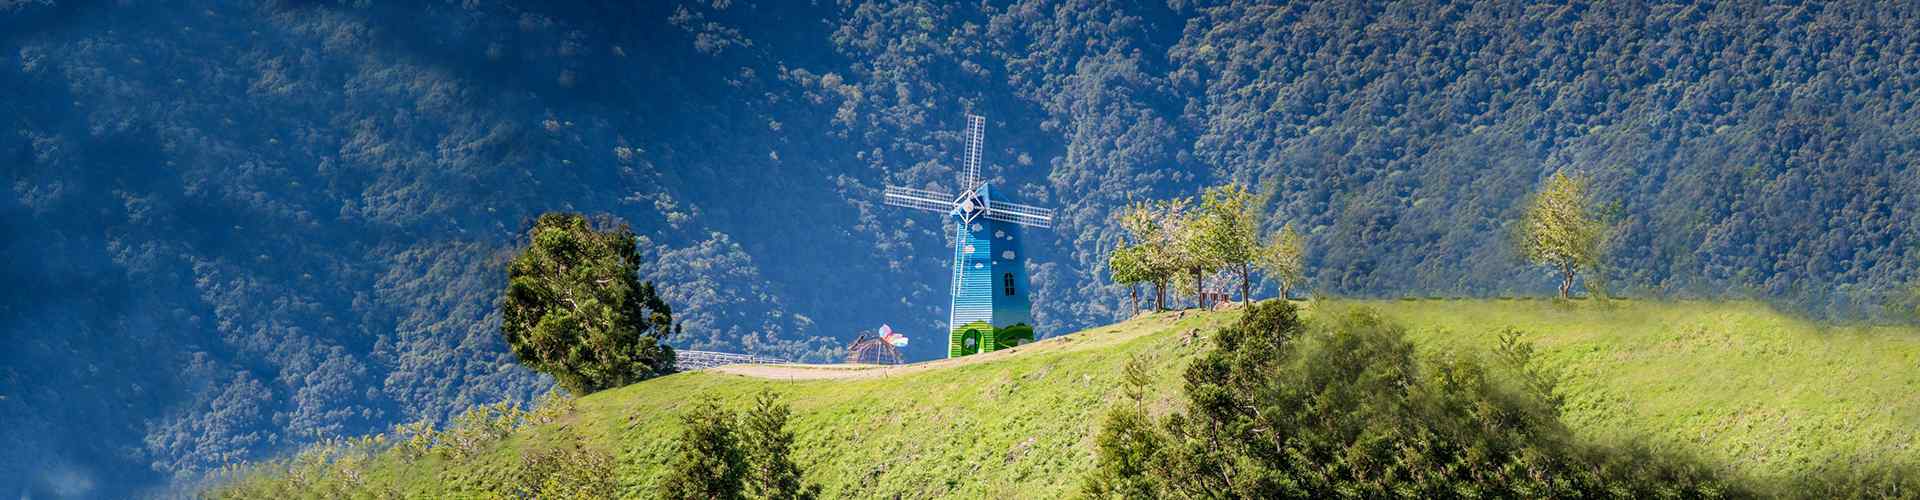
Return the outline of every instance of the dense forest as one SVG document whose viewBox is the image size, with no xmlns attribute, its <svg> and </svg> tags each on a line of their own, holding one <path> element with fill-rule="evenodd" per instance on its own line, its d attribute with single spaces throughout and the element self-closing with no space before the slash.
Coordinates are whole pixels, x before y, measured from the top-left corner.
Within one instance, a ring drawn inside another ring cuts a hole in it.
<svg viewBox="0 0 1920 500">
<path fill-rule="evenodd" d="M 1112 215 L 1130 199 L 1165 198 L 1228 182 L 1255 188 L 1270 231 L 1291 222 L 1308 240 L 1306 291 L 1345 296 L 1552 294 L 1552 270 L 1526 265 L 1509 241 L 1523 199 L 1556 170 L 1587 173 L 1618 232 L 1600 275 L 1612 293 L 1640 297 L 1755 297 L 1819 318 L 1878 321 L 1920 270 L 1920 179 L 1913 170 L 1920 147 L 1920 8 L 1864 1 L 1823 5 L 1534 5 L 1518 2 L 987 1 L 687 2 L 93 2 L 0 0 L 0 148 L 6 192 L 0 196 L 0 417 L 0 492 L 120 496 L 183 484 L 227 462 L 270 456 L 325 436 L 364 433 L 497 400 L 529 400 L 553 382 L 512 364 L 495 313 L 507 260 L 535 215 L 552 209 L 616 215 L 640 234 L 644 279 L 656 280 L 684 329 L 672 345 L 818 360 L 881 322 L 926 339 L 945 326 L 948 243 L 939 219 L 878 204 L 882 185 L 949 186 L 964 112 L 988 115 L 986 175 L 1024 202 L 1059 209 L 1053 234 L 1033 239 L 1035 313 L 1042 335 L 1110 321 L 1128 312 L 1126 289 L 1105 282 L 1105 253 L 1123 240 Z M 940 343 L 915 340 L 910 357 L 935 358 Z"/>
</svg>

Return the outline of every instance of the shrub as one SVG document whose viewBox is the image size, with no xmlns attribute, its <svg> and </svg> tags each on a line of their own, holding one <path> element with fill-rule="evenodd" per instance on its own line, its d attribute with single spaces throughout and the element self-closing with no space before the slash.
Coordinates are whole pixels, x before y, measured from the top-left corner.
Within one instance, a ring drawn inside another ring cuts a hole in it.
<svg viewBox="0 0 1920 500">
<path fill-rule="evenodd" d="M 524 413 L 514 403 L 505 401 L 493 404 L 471 407 L 453 420 L 446 431 L 440 433 L 436 442 L 436 449 L 444 450 L 448 457 L 457 460 L 464 460 L 480 450 L 510 435 L 520 426 Z"/>
<path fill-rule="evenodd" d="M 1113 409 L 1097 439 L 1099 457 L 1095 472 L 1084 483 L 1083 492 L 1098 498 L 1559 497 L 1716 497 L 1743 493 L 1712 472 L 1681 457 L 1656 453 L 1642 447 L 1604 448 L 1577 443 L 1559 419 L 1552 393 L 1555 377 L 1535 365 L 1530 348 L 1511 332 L 1491 368 L 1473 357 L 1454 355 L 1418 356 L 1402 330 L 1363 308 L 1308 327 L 1290 303 L 1273 301 L 1252 306 L 1238 323 L 1215 334 L 1215 349 L 1196 359 L 1185 374 L 1187 408 L 1162 419 L 1153 419 L 1136 406 Z"/>
<path fill-rule="evenodd" d="M 200 497 L 211 499 L 279 499 L 386 498 L 399 496 L 396 491 L 369 483 L 365 472 L 378 453 L 389 448 L 385 437 L 377 435 L 353 439 L 327 439 L 309 446 L 289 459 L 260 462 L 252 465 L 228 467 L 215 475 L 216 485 L 203 492 Z"/>
<path fill-rule="evenodd" d="M 710 398 L 698 403 L 682 417 L 683 428 L 656 494 L 662 499 L 737 499 L 741 498 L 789 500 L 818 498 L 820 491 L 818 486 L 803 483 L 801 470 L 789 457 L 793 444 L 793 434 L 785 428 L 791 409 L 775 393 L 763 390 L 756 397 L 753 405 L 737 417 Z"/>
<path fill-rule="evenodd" d="M 717 401 L 710 398 L 696 403 L 691 410 L 680 417 L 683 427 L 656 495 L 663 499 L 708 500 L 728 500 L 742 498 L 743 487 L 742 478 L 746 468 L 746 459 L 739 445 L 739 438 L 733 414 L 722 408 Z"/>
<path fill-rule="evenodd" d="M 616 497 L 616 484 L 612 453 L 589 446 L 578 435 L 569 433 L 569 438 L 553 446 L 538 448 L 521 453 L 520 467 L 515 471 L 510 494 L 515 498 L 558 499 L 604 499 Z"/>
<path fill-rule="evenodd" d="M 526 416 L 527 423 L 541 425 L 552 423 L 573 412 L 576 408 L 577 400 L 569 393 L 560 390 L 556 388 L 543 395 L 535 404 L 533 408 Z"/>
</svg>

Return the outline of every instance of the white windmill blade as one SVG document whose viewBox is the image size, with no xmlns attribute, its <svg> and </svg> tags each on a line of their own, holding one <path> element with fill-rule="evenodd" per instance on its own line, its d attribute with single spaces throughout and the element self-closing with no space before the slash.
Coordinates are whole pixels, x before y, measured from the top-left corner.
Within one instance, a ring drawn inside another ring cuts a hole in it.
<svg viewBox="0 0 1920 500">
<path fill-rule="evenodd" d="M 1027 205 L 996 201 L 991 203 L 985 215 L 988 219 L 1028 226 L 1043 228 L 1050 228 L 1053 215 L 1053 210 Z"/>
<path fill-rule="evenodd" d="M 968 114 L 966 150 L 963 160 L 963 167 L 960 180 L 963 191 L 970 191 L 979 186 L 981 161 L 984 147 L 984 133 L 985 117 L 977 115 Z"/>
<path fill-rule="evenodd" d="M 893 186 L 886 186 L 884 194 L 884 201 L 885 205 L 944 213 L 950 212 L 954 207 L 954 196 L 950 194 L 927 190 Z"/>
</svg>

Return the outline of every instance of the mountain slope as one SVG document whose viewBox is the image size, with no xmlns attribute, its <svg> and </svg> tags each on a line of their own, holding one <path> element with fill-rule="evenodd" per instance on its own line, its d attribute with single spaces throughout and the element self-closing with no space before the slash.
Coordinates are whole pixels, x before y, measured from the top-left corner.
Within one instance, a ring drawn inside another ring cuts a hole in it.
<svg viewBox="0 0 1920 500">
<path fill-rule="evenodd" d="M 1056 497 L 1072 492 L 1094 461 L 1093 442 L 1105 408 L 1116 399 L 1124 364 L 1138 356 L 1148 360 L 1161 412 L 1179 403 L 1181 367 L 1210 341 L 1182 342 L 1189 332 L 1208 333 L 1237 315 L 1230 312 L 1151 315 L 990 355 L 897 368 L 840 379 L 774 380 L 714 370 L 673 375 L 581 398 L 574 413 L 552 424 L 526 428 L 473 460 L 460 462 L 431 457 L 407 463 L 387 455 L 370 472 L 368 486 L 428 496 L 467 495 L 502 487 L 524 453 L 575 432 L 594 447 L 614 452 L 619 484 L 625 493 L 644 496 L 653 486 L 678 431 L 677 416 L 699 398 L 718 397 L 737 409 L 763 388 L 775 390 L 793 404 L 796 459 L 831 498 Z M 1544 301 L 1392 301 L 1315 304 L 1307 317 L 1353 307 L 1370 307 L 1406 325 L 1423 352 L 1468 355 L 1484 354 L 1504 327 L 1520 328 L 1564 376 L 1565 418 L 1580 436 L 1604 443 L 1635 439 L 1700 455 L 1741 475 L 1769 481 L 1878 464 L 1919 465 L 1920 373 L 1910 369 L 1920 357 L 1920 333 L 1910 329 L 1833 327 L 1794 319 L 1759 305 L 1744 303 L 1555 303 Z"/>
<path fill-rule="evenodd" d="M 689 327 L 676 346 L 821 359 L 860 330 L 885 322 L 912 332 L 944 327 L 950 247 L 938 218 L 876 204 L 880 186 L 950 187 L 964 113 L 990 117 L 984 174 L 1023 201 L 1060 208 L 1054 231 L 1032 241 L 1035 317 L 1043 333 L 1060 333 L 1118 319 L 1127 293 L 1105 281 L 1103 254 L 1123 239 L 1110 215 L 1128 200 L 1189 195 L 1205 185 L 1237 181 L 1262 190 L 1270 229 L 1291 222 L 1309 238 L 1310 289 L 1350 297 L 1545 293 L 1553 283 L 1513 256 L 1504 236 L 1530 188 L 1557 169 L 1586 170 L 1622 231 L 1602 277 L 1632 297 L 1757 298 L 1836 318 L 1875 317 L 1916 278 L 1920 258 L 1920 16 L 1913 2 L 1538 5 L 1524 2 L 1271 2 L 1239 0 L 771 1 L 112 2 L 0 0 L 0 182 L 0 341 L 0 422 L 25 431 L 1 435 L 0 492 L 128 496 L 235 461 L 271 456 L 331 435 L 363 433 L 477 404 L 533 396 L 550 383 L 514 365 L 496 335 L 500 264 L 529 218 L 551 209 L 613 214 L 649 238 L 650 270 Z M 939 357 L 938 343 L 917 343 L 909 357 Z"/>
</svg>

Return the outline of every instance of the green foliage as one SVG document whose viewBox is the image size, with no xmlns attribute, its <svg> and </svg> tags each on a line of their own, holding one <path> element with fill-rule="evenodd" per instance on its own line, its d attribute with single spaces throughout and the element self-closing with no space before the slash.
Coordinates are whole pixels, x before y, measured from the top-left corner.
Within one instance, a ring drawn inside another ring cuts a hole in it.
<svg viewBox="0 0 1920 500">
<path fill-rule="evenodd" d="M 545 425 L 556 421 L 562 417 L 575 411 L 578 399 L 569 393 L 556 389 L 549 391 L 534 403 L 533 409 L 526 413 L 525 418 L 528 423 L 534 425 Z"/>
<path fill-rule="evenodd" d="M 674 443 L 674 452 L 664 471 L 665 476 L 656 483 L 656 497 L 664 499 L 707 500 L 731 500 L 743 498 L 745 476 L 748 472 L 747 457 L 741 446 L 741 437 L 733 413 L 723 408 L 717 400 L 707 398 L 696 402 L 680 419 L 681 431 Z"/>
<path fill-rule="evenodd" d="M 1261 224 L 1253 194 L 1240 185 L 1225 185 L 1208 188 L 1202 193 L 1190 237 L 1193 251 L 1203 269 L 1225 269 L 1239 281 L 1243 301 L 1251 303 L 1251 279 L 1259 253 L 1258 231 Z"/>
<path fill-rule="evenodd" d="M 626 225 L 592 224 L 580 214 L 550 213 L 541 216 L 528 233 L 529 245 L 508 265 L 508 285 L 501 303 L 502 333 L 515 356 L 528 367 L 553 376 L 561 386 L 578 395 L 623 385 L 672 371 L 674 351 L 664 343 L 674 327 L 670 307 L 660 298 L 651 282 L 639 283 L 640 261 L 636 237 Z"/>
<path fill-rule="evenodd" d="M 740 443 L 746 456 L 746 498 L 772 500 L 808 500 L 819 497 L 819 486 L 804 484 L 801 470 L 791 459 L 794 437 L 787 424 L 791 411 L 787 403 L 771 390 L 764 390 L 755 397 L 752 406 L 740 416 Z"/>
<path fill-rule="evenodd" d="M 1165 310 L 1166 290 L 1187 267 L 1192 257 L 1185 242 L 1188 217 L 1187 213 L 1191 200 L 1182 198 L 1150 202 L 1134 202 L 1118 215 L 1118 223 L 1131 236 L 1132 244 L 1115 252 L 1126 257 L 1131 277 L 1154 285 L 1155 311 Z"/>
<path fill-rule="evenodd" d="M 512 402 L 504 401 L 493 404 L 475 406 L 455 417 L 444 432 L 439 433 L 434 448 L 454 460 L 464 460 L 510 435 L 521 426 L 525 412 Z"/>
<path fill-rule="evenodd" d="M 1279 231 L 1269 237 L 1268 242 L 1259 249 L 1256 262 L 1268 277 L 1279 282 L 1279 297 L 1284 300 L 1288 298 L 1292 289 L 1304 280 L 1306 275 L 1305 262 L 1306 241 L 1294 228 L 1292 224 L 1287 224 Z"/>
<path fill-rule="evenodd" d="M 1090 498 L 1133 499 L 1154 497 L 1165 487 L 1157 481 L 1164 475 L 1155 473 L 1156 460 L 1164 441 L 1148 411 L 1147 407 L 1152 378 L 1149 359 L 1137 355 L 1128 360 L 1123 372 L 1122 387 L 1125 400 L 1106 414 L 1095 442 L 1101 458 L 1082 480 L 1082 491 Z"/>
<path fill-rule="evenodd" d="M 1569 298 L 1577 272 L 1582 269 L 1593 270 L 1600 264 L 1609 229 L 1595 212 L 1590 192 L 1591 179 L 1581 174 L 1571 175 L 1557 171 L 1529 201 L 1518 235 L 1521 255 L 1535 263 L 1555 268 L 1563 279 L 1558 293 L 1562 299 Z"/>
<path fill-rule="evenodd" d="M 575 430 L 588 446 L 616 451 L 622 496 L 645 498 L 660 490 L 677 453 L 690 398 L 709 395 L 731 408 L 748 408 L 763 389 L 772 388 L 793 405 L 794 461 L 828 498 L 904 498 L 916 495 L 962 498 L 1070 497 L 1074 491 L 1095 492 L 1089 483 L 1110 485 L 1110 498 L 1163 488 L 1152 474 L 1110 473 L 1105 476 L 1138 479 L 1132 486 L 1092 478 L 1104 469 L 1153 472 L 1169 449 L 1165 414 L 1187 408 L 1180 373 L 1225 341 L 1253 347 L 1273 342 L 1218 338 L 1218 329 L 1251 311 L 1152 314 L 1023 347 L 1019 353 L 906 372 L 873 371 L 844 380 L 765 380 L 709 371 L 678 374 L 581 398 L 575 415 L 544 425 L 526 425 L 466 461 L 453 462 L 436 453 L 419 460 L 376 458 L 360 470 L 368 494 L 397 491 L 409 498 L 484 498 L 510 495 L 514 472 L 528 451 L 564 441 Z M 1450 352 L 1485 353 L 1481 379 L 1497 394 L 1520 395 L 1511 403 L 1488 403 L 1487 412 L 1523 410 L 1539 415 L 1554 406 L 1528 383 L 1530 369 L 1566 400 L 1558 410 L 1582 449 L 1607 458 L 1583 459 L 1600 477 L 1616 477 L 1669 461 L 1671 452 L 1696 454 L 1706 461 L 1703 474 L 1732 468 L 1731 477 L 1751 477 L 1725 490 L 1791 498 L 1901 497 L 1914 490 L 1917 435 L 1907 417 L 1920 413 L 1920 401 L 1900 398 L 1917 381 L 1910 362 L 1920 351 L 1911 327 L 1842 328 L 1800 320 L 1753 303 L 1621 301 L 1605 306 L 1589 302 L 1399 300 L 1359 303 L 1408 328 L 1420 380 L 1441 378 L 1439 369 L 1464 357 Z M 1327 322 L 1349 317 L 1353 302 L 1318 300 L 1293 312 L 1306 327 L 1290 337 L 1291 360 L 1235 362 L 1280 365 L 1283 373 L 1299 373 L 1312 360 L 1355 365 L 1325 346 Z M 1371 402 L 1445 400 L 1439 384 L 1425 382 L 1392 390 L 1409 397 L 1369 397 Z M 1111 441 L 1134 443 L 1131 466 L 1106 460 Z M 1287 324 L 1280 310 L 1258 307 L 1267 326 Z M 253 477 L 257 484 L 301 480 L 281 472 Z M 1378 383 L 1341 381 L 1345 396 Z M 1007 474 L 977 474 L 982 463 L 997 465 Z M 1319 386 L 1276 376 L 1271 385 Z M 1384 416 L 1374 431 L 1398 424 L 1402 417 Z M 1208 341 L 1189 345 L 1180 340 L 1200 331 Z M 1139 409 L 1134 417 L 1116 417 L 1109 410 Z M 1649 485 L 1673 483 L 1648 473 Z M 1140 422 L 1132 426 L 1107 424 L 1126 418 Z M 1591 491 L 1584 497 L 1629 495 Z"/>
<path fill-rule="evenodd" d="M 739 347 L 811 330 L 799 313 L 829 324 L 871 315 L 892 290 L 848 285 L 798 311 L 756 308 L 819 282 L 818 265 L 880 243 L 887 265 L 855 269 L 899 282 L 941 283 L 936 225 L 844 203 L 884 183 L 949 184 L 959 109 L 980 110 L 1017 132 L 989 142 L 1038 160 L 988 159 L 1020 190 L 1061 202 L 1060 248 L 1097 249 L 1120 239 L 1107 221 L 1129 193 L 1182 192 L 1227 179 L 1274 182 L 1274 206 L 1312 240 L 1314 284 L 1347 296 L 1536 294 L 1552 286 L 1513 270 L 1514 251 L 1494 234 L 1547 168 L 1579 164 L 1595 176 L 1595 195 L 1623 201 L 1622 233 L 1603 276 L 1621 290 L 1689 296 L 1756 296 L 1846 318 L 1912 278 L 1920 197 L 1910 165 L 1919 164 L 1920 30 L 1912 2 L 1786 4 L 1405 2 L 1386 9 L 1318 2 L 994 2 L 978 9 L 925 0 L 758 3 L 758 19 L 829 21 L 740 23 L 743 2 L 638 2 L 618 16 L 505 2 L 329 2 L 288 10 L 218 2 L 136 3 L 53 30 L 18 30 L 3 108 L 23 120 L 0 148 L 18 155 L 8 216 L 16 290 L 55 289 L 80 274 L 144 307 L 120 322 L 114 292 L 54 302 L 101 305 L 106 314 L 42 314 L 14 303 L 15 331 L 79 332 L 18 345 L 20 387 L 99 379 L 102 398 L 22 393 L 1 404 L 30 422 L 8 442 L 20 455 L 126 456 L 131 471 L 172 475 L 342 432 L 365 432 L 509 396 L 530 398 L 548 385 L 524 370 L 499 370 L 491 305 L 500 293 L 494 255 L 512 240 L 511 224 L 556 204 L 620 212 L 668 249 L 729 227 L 754 254 L 712 237 L 699 250 L 654 252 L 657 273 L 692 346 Z M 1034 314 L 1067 329 L 1101 323 L 1121 298 L 1095 276 L 1097 252 L 1065 252 Z M 388 37 L 452 10 L 462 22 L 430 65 L 411 42 Z M 822 226 L 789 223 L 793 213 L 816 213 L 845 238 L 817 238 Z M 177 166 L 160 170 L 121 157 L 145 150 Z M 940 287 L 923 287 L 902 303 L 939 303 Z M 490 79 L 502 64 L 542 78 Z M 58 437 L 70 421 L 87 439 Z"/>
<path fill-rule="evenodd" d="M 1102 432 L 1099 472 L 1085 484 L 1088 495 L 1211 498 L 1440 497 L 1548 497 L 1598 495 L 1625 497 L 1716 497 L 1731 493 L 1729 483 L 1682 460 L 1639 450 L 1617 455 L 1576 444 L 1542 391 L 1551 387 L 1509 385 L 1473 359 L 1442 355 L 1420 359 L 1400 328 L 1365 310 L 1324 320 L 1312 329 L 1301 321 L 1290 303 L 1279 301 L 1252 306 L 1237 324 L 1215 334 L 1216 349 L 1197 358 L 1186 373 L 1187 408 L 1153 428 L 1133 410 L 1119 408 L 1107 421 L 1120 427 Z M 1510 362 L 1527 365 L 1532 351 L 1516 344 L 1503 352 Z"/>
<path fill-rule="evenodd" d="M 230 466 L 214 476 L 225 479 L 202 493 L 200 497 L 216 500 L 268 499 L 277 500 L 312 499 L 321 500 L 345 498 L 397 498 L 399 492 L 371 483 L 367 474 L 380 453 L 388 448 L 384 435 L 356 439 L 327 439 L 305 448 L 291 458 L 243 466 Z"/>
<path fill-rule="evenodd" d="M 396 443 L 396 449 L 402 457 L 408 460 L 418 459 L 425 456 L 435 448 L 440 442 L 440 433 L 436 430 L 433 420 L 422 419 L 415 422 L 398 426 L 395 431 L 395 436 L 402 439 Z"/>
<path fill-rule="evenodd" d="M 1889 294 L 1891 298 L 1887 299 L 1886 308 L 1891 312 L 1891 316 L 1901 319 L 1909 323 L 1920 323 L 1920 280 L 1916 280 Z"/>
<path fill-rule="evenodd" d="M 1150 272 L 1147 250 L 1138 246 L 1123 246 L 1115 248 L 1108 256 L 1107 266 L 1113 283 L 1126 286 L 1129 291 L 1129 304 L 1136 315 L 1139 310 L 1139 284 L 1144 283 L 1152 283 L 1153 276 Z"/>
<path fill-rule="evenodd" d="M 519 465 L 513 472 L 510 495 L 515 498 L 587 500 L 615 498 L 617 485 L 613 455 L 588 444 L 580 436 L 569 432 L 563 442 L 555 445 L 523 451 Z"/>
</svg>

